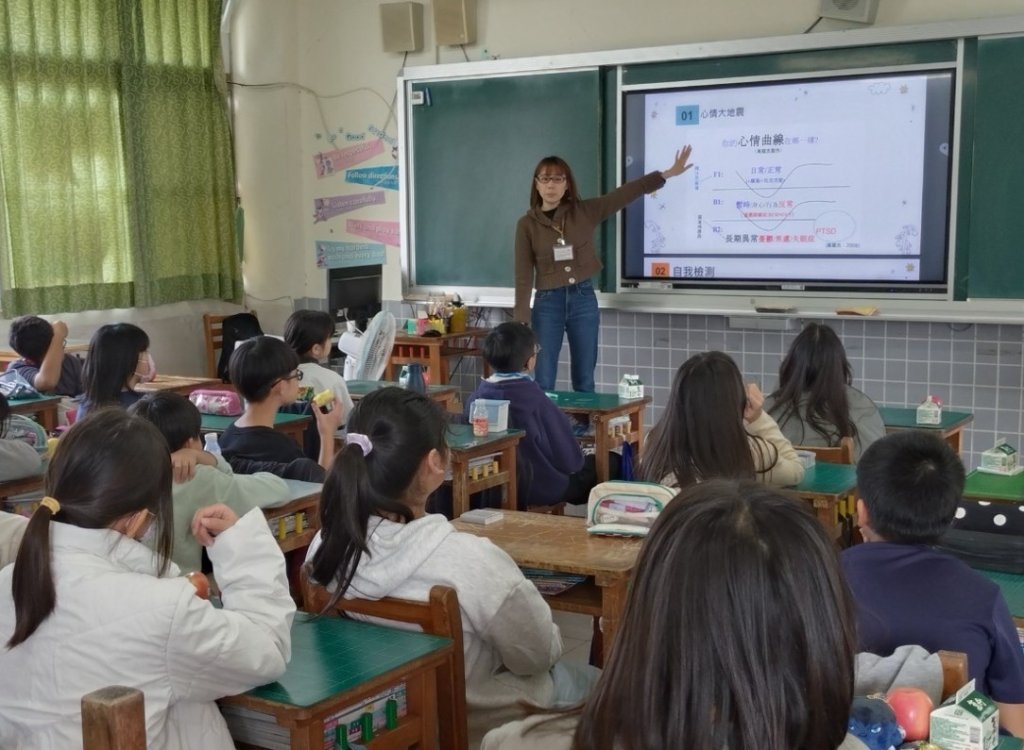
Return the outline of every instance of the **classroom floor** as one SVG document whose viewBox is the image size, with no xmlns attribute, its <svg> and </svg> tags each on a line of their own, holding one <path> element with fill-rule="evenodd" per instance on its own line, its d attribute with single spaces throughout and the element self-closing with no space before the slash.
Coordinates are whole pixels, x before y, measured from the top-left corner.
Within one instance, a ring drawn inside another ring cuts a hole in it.
<svg viewBox="0 0 1024 750">
<path fill-rule="evenodd" d="M 592 634 L 592 618 L 587 615 L 558 611 L 553 611 L 553 619 L 560 627 L 563 639 L 563 657 L 571 662 L 585 664 L 589 663 L 590 649 Z"/>
</svg>

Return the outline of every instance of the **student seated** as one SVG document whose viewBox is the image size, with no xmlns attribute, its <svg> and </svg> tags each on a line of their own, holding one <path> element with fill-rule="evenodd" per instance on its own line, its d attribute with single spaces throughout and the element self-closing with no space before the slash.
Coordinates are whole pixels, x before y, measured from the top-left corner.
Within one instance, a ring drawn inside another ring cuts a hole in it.
<svg viewBox="0 0 1024 750">
<path fill-rule="evenodd" d="M 998 586 L 950 555 L 931 547 L 950 526 L 964 487 L 964 467 L 952 448 L 940 438 L 921 430 L 889 434 L 867 449 L 857 466 L 857 520 L 866 543 L 849 548 L 842 553 L 842 563 L 856 602 L 858 631 L 861 648 L 885 655 L 901 644 L 916 643 L 931 651 L 943 649 L 967 653 L 970 676 L 977 681 L 977 688 L 998 702 L 1002 728 L 1024 737 L 1024 657 L 1014 624 Z"/>
<path fill-rule="evenodd" d="M 13 563 L 26 527 L 28 522 L 26 518 L 8 512 L 0 511 L 0 568 Z"/>
<path fill-rule="evenodd" d="M 866 749 L 864 744 L 846 733 L 855 686 L 854 632 L 851 605 L 831 539 L 805 503 L 750 481 L 714 480 L 685 488 L 657 519 L 640 553 L 614 649 L 589 701 L 561 715 L 550 711 L 494 730 L 485 737 L 480 750 L 611 750 L 624 748 L 770 750 Z M 906 680 L 910 669 L 941 689 L 941 667 L 936 656 L 926 660 L 918 650 L 898 655 L 902 670 L 893 675 L 893 660 L 866 660 L 857 681 L 883 691 L 882 678 Z"/>
<path fill-rule="evenodd" d="M 532 505 L 550 505 L 565 501 L 575 505 L 586 502 L 590 490 L 596 482 L 596 469 L 593 455 L 584 457 L 568 418 L 547 396 L 531 376 L 536 360 L 537 345 L 534 334 L 528 326 L 513 321 L 498 325 L 488 334 L 483 343 L 483 357 L 494 373 L 479 385 L 465 403 L 467 416 L 476 398 L 509 400 L 508 427 L 524 430 L 526 434 L 517 446 L 517 464 L 519 504 L 520 510 Z"/>
<path fill-rule="evenodd" d="M 191 531 L 207 549 L 223 593 L 223 609 L 197 597 L 195 588 L 170 561 L 172 542 L 172 469 L 166 441 L 153 425 L 120 409 L 102 409 L 68 429 L 47 470 L 46 495 L 29 521 L 14 564 L 0 570 L 0 637 L 0 748 L 82 748 L 81 700 L 84 694 L 109 685 L 125 685 L 145 693 L 146 747 L 194 750 L 228 750 L 235 747 L 214 701 L 272 681 L 283 673 L 290 654 L 290 625 L 295 609 L 286 580 L 284 559 L 259 509 L 239 518 L 229 507 L 217 503 L 196 512 Z M 154 550 L 138 542 L 152 535 Z"/>
<path fill-rule="evenodd" d="M 786 486 L 798 484 L 804 476 L 804 468 L 790 441 L 783 436 L 774 420 L 763 408 L 764 397 L 755 383 L 744 386 L 740 372 L 732 358 L 722 352 L 712 351 L 691 356 L 677 371 L 664 414 L 648 436 L 640 466 L 640 478 L 672 487 L 684 487 L 714 478 L 753 479 L 776 486 Z"/>
<path fill-rule="evenodd" d="M 83 362 L 79 357 L 64 352 L 64 347 L 68 334 L 68 326 L 61 320 L 50 322 L 37 316 L 29 315 L 17 318 L 10 325 L 9 346 L 21 357 L 10 363 L 7 369 L 16 371 L 40 393 L 53 394 L 69 397 L 77 397 L 83 393 Z"/>
<path fill-rule="evenodd" d="M 279 477 L 265 471 L 249 475 L 236 475 L 225 458 L 204 451 L 201 439 L 201 413 L 187 397 L 171 391 L 148 393 L 128 409 L 130 414 L 139 416 L 154 424 L 164 437 L 170 449 L 175 481 L 172 487 L 174 548 L 172 559 L 183 571 L 199 571 L 202 565 L 202 547 L 191 532 L 191 521 L 199 509 L 213 503 L 223 503 L 241 517 L 254 508 L 287 501 L 290 496 L 288 485 Z"/>
<path fill-rule="evenodd" d="M 765 408 L 776 420 L 784 436 L 797 446 L 838 446 L 843 437 L 854 438 L 854 456 L 857 460 L 866 448 L 885 435 L 885 426 L 877 406 L 867 395 L 852 386 L 852 370 L 842 343 L 837 334 L 829 326 L 810 322 L 793 341 L 780 367 L 778 388 L 766 398 Z"/>
<path fill-rule="evenodd" d="M 561 663 L 562 639 L 546 601 L 507 554 L 488 540 L 456 530 L 442 515 L 425 513 L 427 497 L 443 483 L 449 458 L 446 440 L 447 420 L 439 405 L 423 395 L 396 387 L 374 391 L 359 401 L 349 419 L 346 442 L 330 470 L 321 495 L 321 529 L 310 546 L 306 564 L 311 579 L 333 591 L 333 597 L 377 599 L 391 597 L 425 601 L 433 585 L 449 585 L 457 591 L 463 626 L 469 726 L 473 748 L 483 732 L 519 714 L 520 700 L 542 707 L 575 703 L 585 698 L 597 670 Z"/>
<path fill-rule="evenodd" d="M 90 411 L 102 406 L 119 406 L 126 409 L 143 395 L 134 389 L 139 383 L 152 381 L 156 376 L 155 362 L 149 352 L 150 341 L 148 335 L 139 327 L 129 323 L 117 323 L 101 326 L 92 337 L 83 371 L 84 395 L 78 408 L 76 418 L 81 419 Z"/>
<path fill-rule="evenodd" d="M 311 410 L 321 439 L 318 463 L 306 457 L 301 447 L 291 438 L 273 427 L 278 410 L 296 400 L 303 376 L 296 353 L 281 340 L 270 336 L 258 336 L 240 343 L 232 354 L 229 363 L 230 380 L 245 400 L 245 412 L 220 436 L 219 443 L 223 454 L 236 472 L 244 474 L 267 471 L 282 477 L 322 483 L 334 455 L 334 436 L 344 417 L 337 397 L 326 414 L 319 408 Z"/>
<path fill-rule="evenodd" d="M 293 349 L 299 358 L 299 369 L 303 375 L 301 382 L 300 393 L 295 405 L 301 408 L 301 413 L 307 413 L 313 408 L 310 403 L 316 394 L 328 390 L 333 392 L 342 410 L 342 425 L 354 406 L 343 376 L 324 365 L 329 358 L 334 330 L 334 320 L 328 312 L 309 310 L 297 310 L 286 321 L 284 332 L 284 342 Z M 319 455 L 320 441 L 316 423 L 312 423 L 305 433 L 305 451 L 307 456 L 316 459 Z"/>
<path fill-rule="evenodd" d="M 12 420 L 24 421 L 36 430 L 37 440 L 41 439 L 45 442 L 45 433 L 33 422 L 19 415 L 12 415 L 7 398 L 0 393 L 0 481 L 9 481 L 38 475 L 42 473 L 45 445 L 35 446 L 24 440 L 10 436 Z"/>
</svg>

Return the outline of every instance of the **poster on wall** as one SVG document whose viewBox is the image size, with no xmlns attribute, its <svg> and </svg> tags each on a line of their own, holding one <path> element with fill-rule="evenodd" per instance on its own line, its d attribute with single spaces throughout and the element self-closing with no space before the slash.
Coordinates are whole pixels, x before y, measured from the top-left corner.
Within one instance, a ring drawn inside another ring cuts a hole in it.
<svg viewBox="0 0 1024 750">
<path fill-rule="evenodd" d="M 347 219 L 346 224 L 346 231 L 351 234 L 366 238 L 374 241 L 398 247 L 400 243 L 399 221 L 390 221 Z"/>
<path fill-rule="evenodd" d="M 349 183 L 389 189 L 398 191 L 398 165 L 391 166 L 377 166 L 352 169 L 347 169 L 345 173 L 345 181 Z"/>
<path fill-rule="evenodd" d="M 375 139 L 343 148 L 329 151 L 316 153 L 313 158 L 317 178 L 321 179 L 341 172 L 347 169 L 384 153 L 385 148 L 382 139 Z"/>
<path fill-rule="evenodd" d="M 352 242 L 319 241 L 315 242 L 316 263 L 317 268 L 326 269 L 379 264 L 386 264 L 386 248 L 384 244 L 373 242 L 360 243 Z"/>
<path fill-rule="evenodd" d="M 386 194 L 382 191 L 371 191 L 369 193 L 319 198 L 314 199 L 314 223 L 322 222 L 344 213 L 350 212 L 369 205 L 384 204 Z"/>
</svg>

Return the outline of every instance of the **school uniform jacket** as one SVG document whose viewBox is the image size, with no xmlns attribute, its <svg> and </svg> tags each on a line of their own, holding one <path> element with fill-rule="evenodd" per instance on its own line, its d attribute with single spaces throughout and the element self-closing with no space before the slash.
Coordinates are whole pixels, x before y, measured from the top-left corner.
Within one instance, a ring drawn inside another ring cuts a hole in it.
<svg viewBox="0 0 1024 750">
<path fill-rule="evenodd" d="M 553 218 L 546 217 L 539 207 L 531 209 L 517 222 L 515 244 L 515 296 L 514 319 L 523 322 L 530 321 L 530 297 L 532 288 L 540 290 L 553 289 L 584 281 L 601 270 L 602 264 L 594 250 L 593 239 L 594 230 L 603 221 L 642 195 L 652 192 L 664 186 L 665 181 L 660 172 L 656 171 L 629 182 L 602 196 L 573 203 L 562 203 L 556 209 Z M 573 259 L 568 261 L 555 261 L 553 248 L 560 236 L 573 247 Z"/>
<path fill-rule="evenodd" d="M 533 584 L 526 579 L 510 557 L 487 539 L 457 531 L 442 515 L 429 514 L 406 525 L 378 518 L 371 520 L 367 539 L 368 553 L 362 556 L 346 597 L 377 600 L 389 596 L 425 602 L 433 585 L 453 586 L 458 595 L 463 629 L 468 717 L 472 748 L 484 732 L 522 714 L 516 703 L 524 700 L 547 708 L 553 701 L 553 683 L 549 671 L 560 658 L 563 646 L 559 628 L 553 621 L 550 609 Z M 308 550 L 307 560 L 311 559 L 322 541 L 319 532 Z"/>
<path fill-rule="evenodd" d="M 473 401 L 478 398 L 504 400 L 509 400 L 509 427 L 525 430 L 525 436 L 517 446 L 517 467 L 520 509 L 530 505 L 551 505 L 562 501 L 569 484 L 570 475 L 581 470 L 584 464 L 583 454 L 565 413 L 561 412 L 535 381 L 525 375 L 518 377 L 502 377 L 496 375 L 482 382 L 466 402 L 467 417 Z"/>
<path fill-rule="evenodd" d="M 110 685 L 132 686 L 144 692 L 148 750 L 230 750 L 235 746 L 213 700 L 247 690 L 280 677 L 290 656 L 290 626 L 295 606 L 289 595 L 283 557 L 260 510 L 253 510 L 217 538 L 209 550 L 223 594 L 223 610 L 196 596 L 193 585 L 183 577 L 156 578 L 156 558 L 148 548 L 110 529 L 85 529 L 53 521 L 51 534 L 57 607 L 28 640 L 11 649 L 0 648 L 0 744 L 4 750 L 72 750 L 82 747 L 80 700 L 85 694 Z M 10 578 L 15 566 L 0 569 L 0 641 L 6 643 L 15 627 Z"/>
</svg>

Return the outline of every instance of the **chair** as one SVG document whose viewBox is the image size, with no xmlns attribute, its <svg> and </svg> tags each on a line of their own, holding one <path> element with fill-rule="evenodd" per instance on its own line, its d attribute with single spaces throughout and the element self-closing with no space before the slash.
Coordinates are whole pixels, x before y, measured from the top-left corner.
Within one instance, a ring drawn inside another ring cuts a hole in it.
<svg viewBox="0 0 1024 750">
<path fill-rule="evenodd" d="M 461 615 L 455 590 L 444 586 L 433 586 L 426 603 L 393 598 L 374 600 L 340 598 L 332 607 L 341 614 L 354 614 L 418 625 L 425 633 L 450 638 L 453 642 L 452 659 L 437 671 L 439 747 L 454 750 L 468 750 L 469 743 L 466 710 L 465 672 Z M 324 612 L 332 595 L 325 588 L 310 581 L 304 569 L 300 580 L 305 611 L 316 613 Z"/>
<path fill-rule="evenodd" d="M 938 651 L 943 674 L 942 700 L 946 700 L 968 682 L 968 658 L 966 653 L 942 650 Z"/>
<path fill-rule="evenodd" d="M 207 376 L 213 378 L 218 378 L 216 353 L 222 348 L 223 336 L 223 322 L 227 315 L 207 313 L 203 315 Z"/>
<path fill-rule="evenodd" d="M 850 465 L 854 464 L 854 443 L 852 437 L 843 437 L 838 446 L 828 447 L 793 445 L 794 449 L 808 451 L 814 453 L 817 461 L 824 463 L 841 464 L 846 464 Z"/>
<path fill-rule="evenodd" d="M 94 691 L 84 696 L 81 701 L 83 750 L 146 750 L 147 743 L 143 693 L 137 689 L 118 686 L 112 686 Z"/>
</svg>

